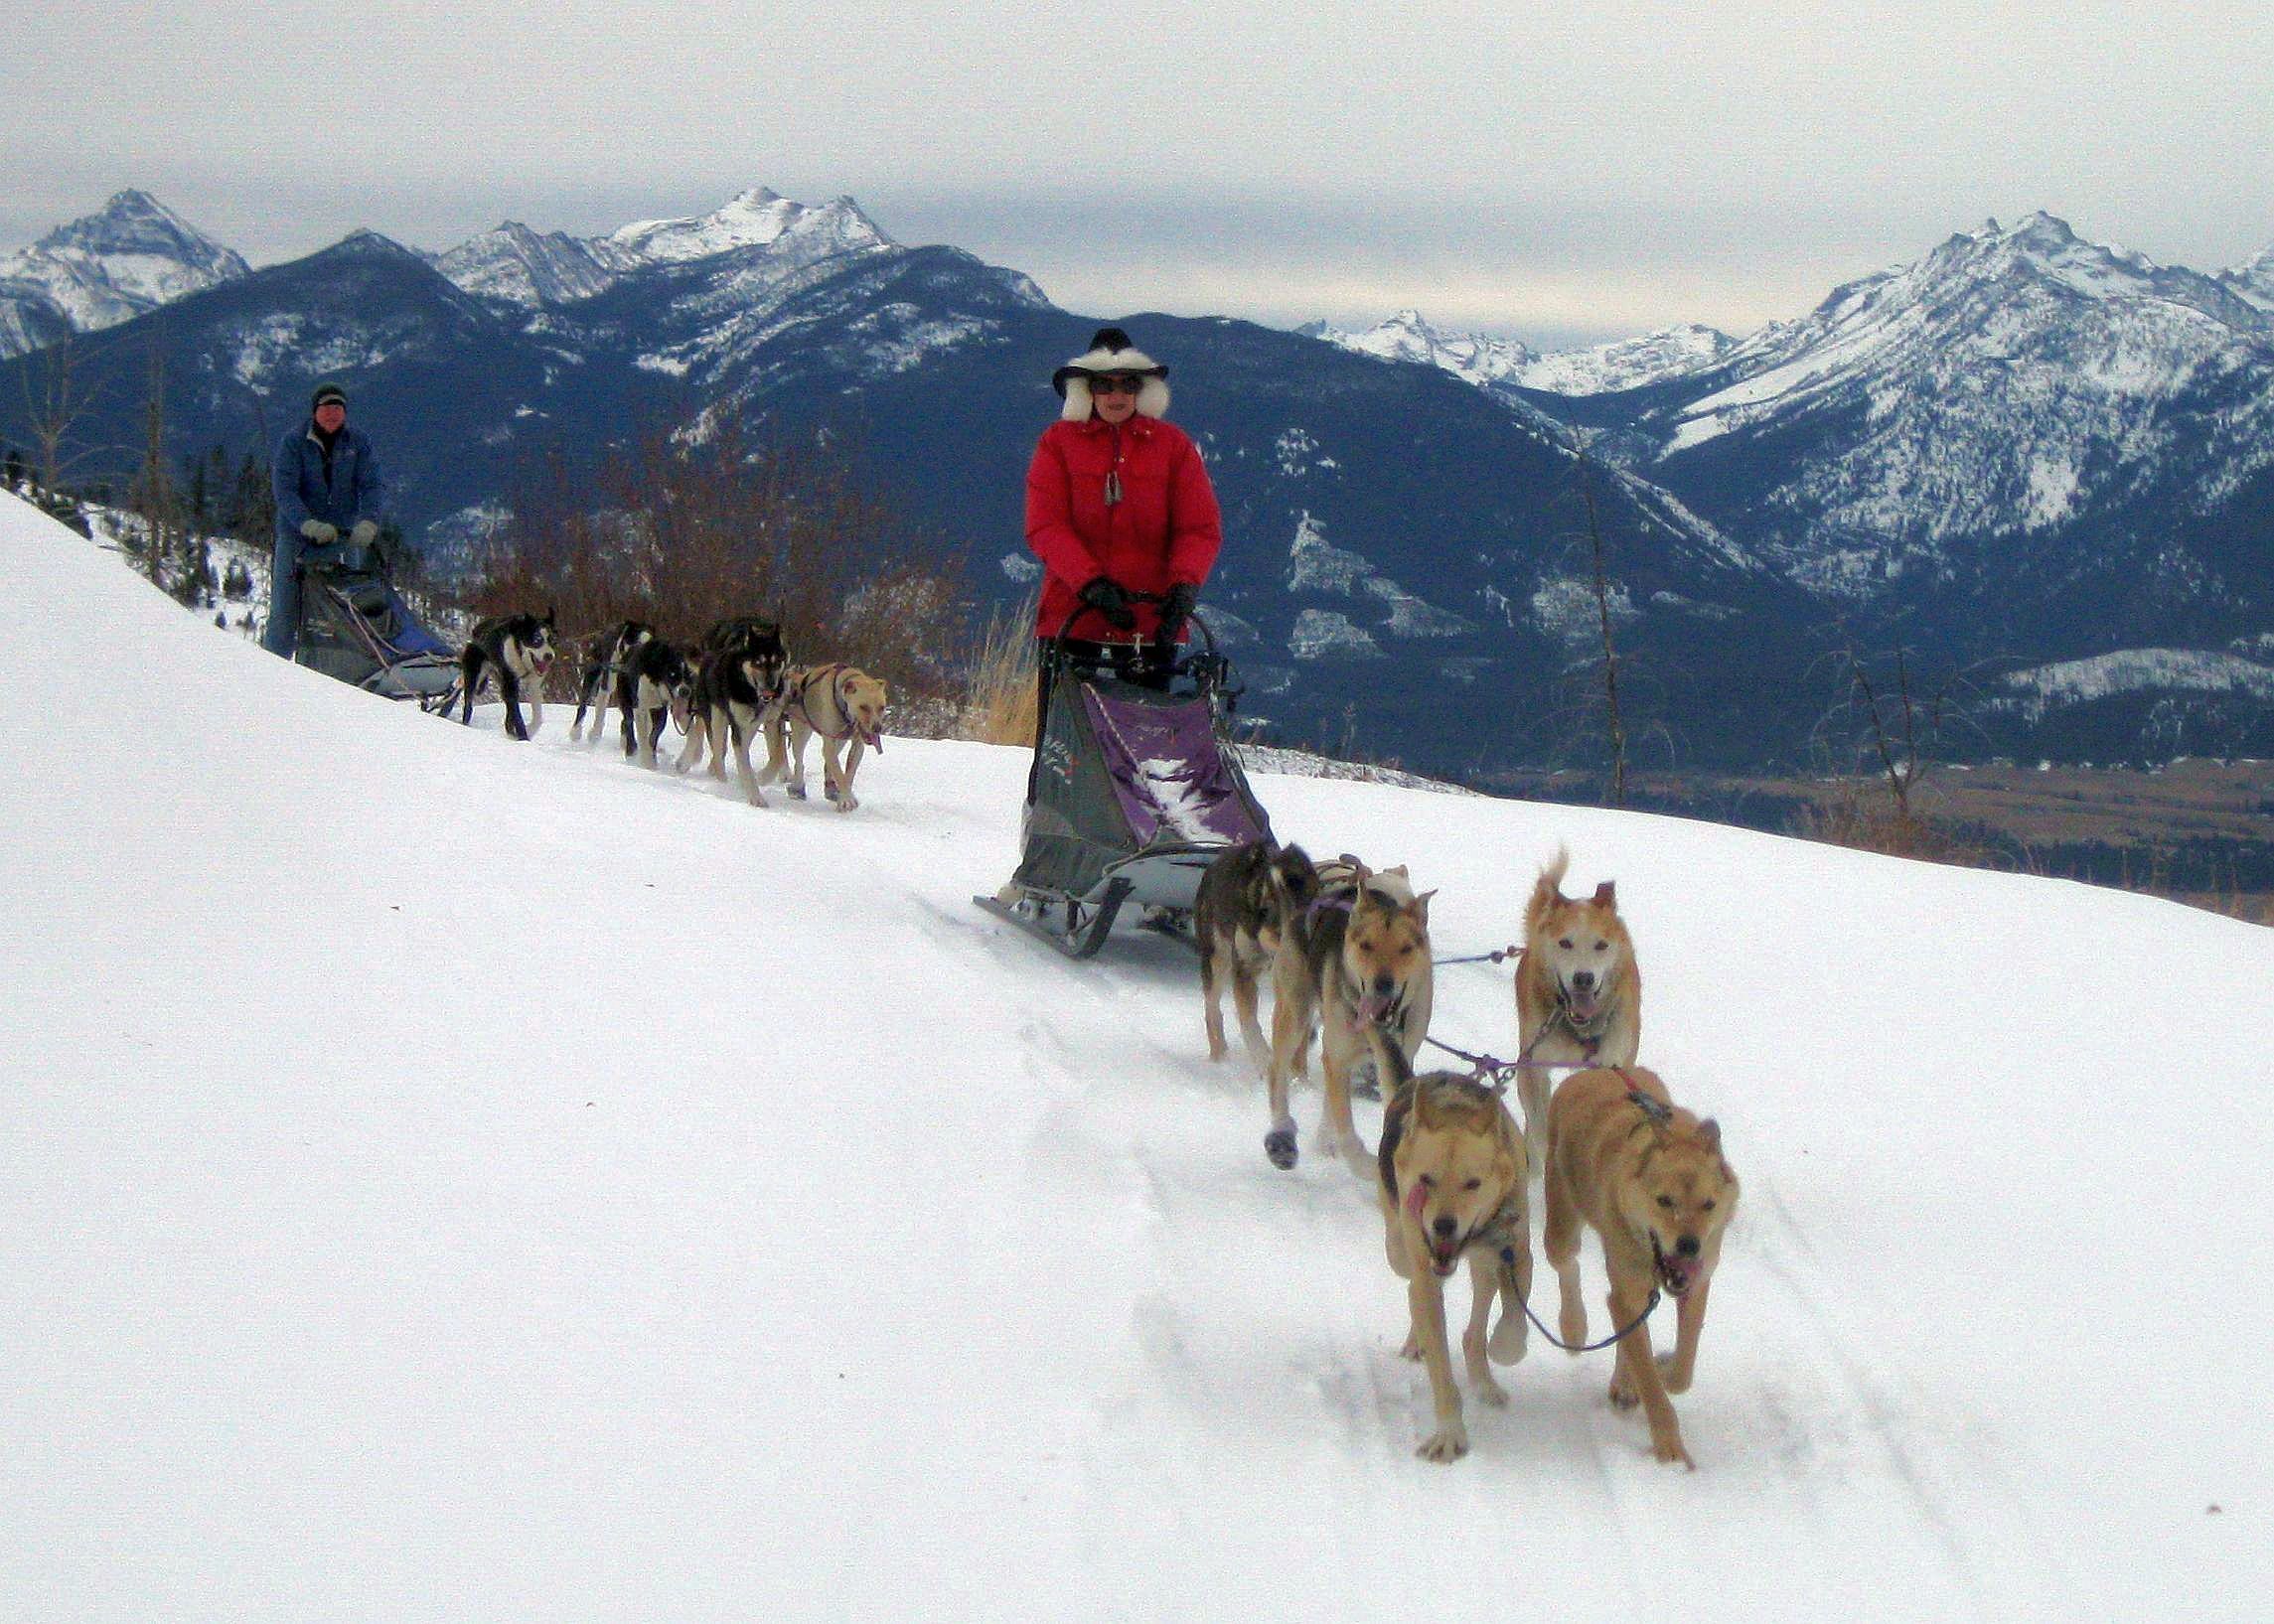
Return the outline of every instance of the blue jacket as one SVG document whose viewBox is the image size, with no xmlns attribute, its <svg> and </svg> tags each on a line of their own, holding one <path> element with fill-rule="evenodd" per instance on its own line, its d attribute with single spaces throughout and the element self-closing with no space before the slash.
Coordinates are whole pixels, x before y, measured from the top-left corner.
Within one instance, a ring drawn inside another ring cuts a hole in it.
<svg viewBox="0 0 2274 1624">
<path fill-rule="evenodd" d="M 311 517 L 333 524 L 344 537 L 360 518 L 380 519 L 383 487 L 377 458 L 369 439 L 352 424 L 343 426 L 328 461 L 311 421 L 286 434 L 277 447 L 271 473 L 279 539 L 298 539 L 302 523 Z"/>
</svg>

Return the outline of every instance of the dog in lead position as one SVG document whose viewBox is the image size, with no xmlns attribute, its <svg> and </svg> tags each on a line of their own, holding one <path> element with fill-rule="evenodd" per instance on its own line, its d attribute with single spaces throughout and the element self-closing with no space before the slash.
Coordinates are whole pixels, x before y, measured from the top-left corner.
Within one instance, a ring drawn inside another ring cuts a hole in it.
<svg viewBox="0 0 2274 1624">
<path fill-rule="evenodd" d="M 1489 1366 L 1521 1361 L 1527 1342 L 1524 1308 L 1532 1283 L 1532 1260 L 1527 1203 L 1528 1170 L 1523 1138 L 1497 1091 L 1451 1071 L 1413 1074 L 1405 1050 L 1378 1025 L 1368 1023 L 1367 1034 L 1388 1102 L 1375 1168 L 1390 1266 L 1407 1283 L 1412 1325 L 1405 1356 L 1420 1359 L 1429 1374 L 1436 1427 L 1416 1451 L 1424 1459 L 1449 1463 L 1469 1450 L 1461 1398 L 1451 1371 L 1443 1285 L 1465 1257 L 1472 1290 L 1471 1311 L 1461 1344 L 1468 1381 L 1479 1402 L 1498 1407 L 1508 1399 Z M 1499 1324 L 1486 1334 L 1494 1301 L 1501 1303 Z"/>
<path fill-rule="evenodd" d="M 1694 1375 L 1711 1282 L 1741 1187 L 1725 1155 L 1719 1123 L 1673 1106 L 1665 1085 L 1653 1071 L 1637 1069 L 1588 1069 L 1571 1075 L 1555 1092 L 1549 1109 L 1543 1250 L 1560 1277 L 1560 1337 L 1575 1348 L 1586 1342 L 1588 1326 L 1577 1262 L 1583 1224 L 1599 1235 L 1610 1287 L 1607 1304 L 1614 1328 L 1633 1327 L 1619 1339 L 1609 1398 L 1615 1408 L 1643 1407 L 1658 1461 L 1692 1466 L 1669 1396 L 1687 1392 Z M 1672 1357 L 1654 1358 L 1646 1316 L 1655 1290 L 1677 1302 L 1677 1338 Z"/>
<path fill-rule="evenodd" d="M 1318 871 L 1299 846 L 1253 841 L 1229 848 L 1209 865 L 1196 892 L 1193 920 L 1195 940 L 1200 952 L 1204 1017 L 1210 1060 L 1222 1061 L 1228 1052 L 1221 1011 L 1222 991 L 1228 982 L 1248 1055 L 1260 1073 L 1269 1076 L 1272 1052 L 1259 1022 L 1258 987 L 1280 953 L 1286 919 L 1307 908 L 1320 889 Z"/>
<path fill-rule="evenodd" d="M 820 737 L 825 796 L 843 813 L 859 806 L 851 785 L 865 749 L 882 752 L 881 726 L 888 703 L 887 683 L 849 664 L 834 663 L 791 669 L 783 703 L 774 717 L 769 742 L 768 779 L 787 778 L 787 792 L 793 799 L 806 799 L 803 759 L 808 739 Z"/>
<path fill-rule="evenodd" d="M 596 746 L 606 730 L 607 710 L 615 698 L 618 675 L 632 653 L 655 636 L 654 628 L 645 623 L 628 619 L 604 631 L 591 645 L 591 652 L 579 675 L 578 694 L 579 701 L 570 736 L 573 741 L 583 737 L 587 711 L 594 711 L 589 738 Z"/>
<path fill-rule="evenodd" d="M 462 693 L 462 724 L 469 725 L 476 691 L 486 673 L 494 675 L 507 712 L 506 730 L 511 738 L 527 741 L 542 721 L 542 686 L 555 655 L 553 611 L 549 606 L 543 618 L 526 613 L 486 618 L 476 624 L 460 657 L 460 685 Z M 531 715 L 525 726 L 520 708 L 526 688 Z"/>
<path fill-rule="evenodd" d="M 1269 1095 L 1272 1123 L 1264 1144 L 1274 1166 L 1291 1169 L 1299 1154 L 1289 1100 L 1292 1077 L 1302 1071 L 1311 1036 L 1319 1038 L 1325 1099 L 1320 1135 L 1324 1151 L 1341 1156 L 1365 1178 L 1373 1176 L 1351 1115 L 1352 1073 L 1371 1059 L 1365 1030 L 1376 1023 L 1386 1027 L 1410 1064 L 1428 1030 L 1435 995 L 1427 913 L 1431 893 L 1414 894 L 1404 866 L 1376 871 L 1349 857 L 1319 867 L 1320 889 L 1307 906 L 1285 917 L 1274 968 L 1275 1001 Z"/>
<path fill-rule="evenodd" d="M 1550 1091 L 1554 1074 L 1581 1066 L 1631 1067 L 1637 1059 L 1642 986 L 1632 939 L 1618 911 L 1613 883 L 1605 880 L 1585 900 L 1568 899 L 1560 890 L 1571 856 L 1561 847 L 1541 871 L 1526 908 L 1524 942 L 1514 984 L 1520 1062 L 1518 1078 L 1528 1147 L 1535 1168 L 1545 1167 Z"/>
</svg>

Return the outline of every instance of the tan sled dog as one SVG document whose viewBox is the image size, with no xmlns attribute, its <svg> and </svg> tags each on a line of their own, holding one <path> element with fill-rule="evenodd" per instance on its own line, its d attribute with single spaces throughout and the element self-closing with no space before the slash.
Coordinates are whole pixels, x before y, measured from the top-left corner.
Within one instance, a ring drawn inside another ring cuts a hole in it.
<svg viewBox="0 0 2274 1624">
<path fill-rule="evenodd" d="M 1366 1030 L 1388 1101 L 1376 1170 L 1390 1265 L 1408 1284 L 1412 1328 L 1405 1353 L 1424 1362 L 1431 1384 L 1437 1429 L 1416 1450 L 1425 1459 L 1447 1463 L 1468 1452 L 1461 1399 L 1450 1368 L 1443 1285 L 1465 1255 L 1469 1264 L 1473 1305 L 1461 1343 L 1467 1375 L 1479 1401 L 1497 1408 L 1508 1401 L 1487 1363 L 1514 1364 L 1524 1356 L 1526 1340 L 1523 1306 L 1531 1288 L 1532 1264 L 1526 1198 L 1528 1177 L 1523 1140 L 1497 1092 L 1451 1071 L 1414 1075 L 1400 1045 L 1371 1023 Z M 1487 1320 L 1496 1297 L 1503 1304 L 1499 1324 L 1487 1338 Z"/>
<path fill-rule="evenodd" d="M 1564 897 L 1560 888 L 1569 866 L 1569 851 L 1560 848 L 1552 862 L 1542 869 L 1526 909 L 1524 945 L 1515 980 L 1519 1054 L 1527 1062 L 1518 1073 L 1527 1143 L 1535 1168 L 1545 1168 L 1551 1083 L 1563 1068 L 1582 1065 L 1632 1066 L 1637 1059 L 1642 986 L 1631 938 L 1617 910 L 1614 884 L 1606 880 L 1585 902 Z"/>
<path fill-rule="evenodd" d="M 1313 1031 L 1320 1035 L 1325 1101 L 1320 1133 L 1322 1150 L 1341 1156 L 1366 1178 L 1375 1176 L 1351 1115 L 1352 1070 L 1371 1058 L 1365 1028 L 1377 1022 L 1388 1027 L 1410 1063 L 1428 1030 L 1435 996 L 1427 914 L 1432 893 L 1414 894 L 1404 866 L 1375 872 L 1347 857 L 1341 864 L 1319 864 L 1320 890 L 1308 906 L 1286 917 L 1274 965 L 1275 1002 L 1269 1092 L 1273 1124 L 1265 1143 L 1273 1165 L 1290 1169 L 1297 1160 L 1296 1136 L 1289 1102 L 1292 1077 L 1302 1070 Z"/>
<path fill-rule="evenodd" d="M 808 738 L 821 737 L 825 796 L 843 813 L 858 807 L 851 786 L 865 748 L 882 752 L 881 726 L 888 703 L 887 683 L 851 665 L 836 663 L 790 669 L 783 703 L 771 722 L 766 782 L 785 778 L 791 798 L 806 799 L 803 759 Z M 850 742 L 840 766 L 839 752 Z"/>
<path fill-rule="evenodd" d="M 1657 1460 L 1691 1465 L 1668 1395 L 1686 1392 L 1692 1381 L 1713 1271 L 1740 1192 L 1737 1178 L 1724 1156 L 1718 1123 L 1673 1107 L 1663 1082 L 1651 1071 L 1594 1069 L 1575 1073 L 1555 1092 L 1550 1108 L 1544 1249 L 1561 1284 L 1560 1337 L 1575 1346 L 1586 1342 L 1588 1329 L 1577 1260 L 1583 1222 L 1600 1235 L 1610 1286 L 1607 1302 L 1614 1328 L 1635 1326 L 1620 1342 L 1608 1397 L 1616 1408 L 1644 1407 Z M 1654 1287 L 1677 1299 L 1676 1351 L 1663 1367 L 1653 1355 L 1645 1313 Z"/>
</svg>

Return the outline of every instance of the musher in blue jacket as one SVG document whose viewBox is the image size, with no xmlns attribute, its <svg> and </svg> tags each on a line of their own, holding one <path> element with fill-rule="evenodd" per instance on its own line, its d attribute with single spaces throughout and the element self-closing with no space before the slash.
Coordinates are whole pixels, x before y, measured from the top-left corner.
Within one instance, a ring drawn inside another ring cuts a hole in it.
<svg viewBox="0 0 2274 1624">
<path fill-rule="evenodd" d="M 286 434 L 275 451 L 272 478 L 276 521 L 268 619 L 261 642 L 268 651 L 290 660 L 295 655 L 301 610 L 303 562 L 307 548 L 347 541 L 369 547 L 378 537 L 383 484 L 370 438 L 347 426 L 347 396 L 339 384 L 326 382 L 314 391 L 308 423 Z"/>
</svg>

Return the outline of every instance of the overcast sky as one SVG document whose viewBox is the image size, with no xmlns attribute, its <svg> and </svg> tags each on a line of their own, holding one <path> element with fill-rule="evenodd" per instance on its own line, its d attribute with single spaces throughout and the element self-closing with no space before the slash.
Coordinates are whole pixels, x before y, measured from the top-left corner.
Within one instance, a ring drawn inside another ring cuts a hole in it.
<svg viewBox="0 0 2274 1624">
<path fill-rule="evenodd" d="M 307 253 L 361 224 L 432 248 L 509 219 L 590 234 L 638 218 L 703 212 L 750 184 L 812 202 L 849 192 L 900 241 L 948 241 L 1032 274 L 1059 304 L 1100 316 L 1148 309 L 1364 324 L 1411 304 L 1439 323 L 1557 344 L 1698 319 L 1738 332 L 1811 308 L 1835 283 L 1919 254 L 1952 231 L 2045 207 L 2090 237 L 2210 270 L 2274 246 L 2274 37 L 2263 4 L 1671 4 L 1501 3 L 1048 5 L 972 0 L 853 4 L 553 0 L 548 4 L 171 0 L 165 11 L 52 0 L 11 22 L 0 66 L 0 246 L 18 245 L 133 184 L 260 263 Z"/>
</svg>

